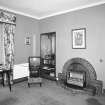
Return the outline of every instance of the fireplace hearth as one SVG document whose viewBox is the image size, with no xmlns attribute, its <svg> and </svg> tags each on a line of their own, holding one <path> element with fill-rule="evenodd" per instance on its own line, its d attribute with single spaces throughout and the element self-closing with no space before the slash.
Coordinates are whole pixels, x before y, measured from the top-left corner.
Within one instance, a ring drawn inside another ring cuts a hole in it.
<svg viewBox="0 0 105 105">
<path fill-rule="evenodd" d="M 62 72 L 62 74 L 59 74 L 63 76 L 60 76 L 60 80 L 63 81 L 64 85 L 69 86 L 71 88 L 77 87 L 75 88 L 79 89 L 82 88 L 83 90 L 84 91 L 85 91 L 90 94 L 95 95 L 93 94 L 100 95 L 102 94 L 103 82 L 99 80 L 97 80 L 97 76 L 95 70 L 91 64 L 86 60 L 82 58 L 73 58 L 69 60 L 64 64 Z"/>
</svg>

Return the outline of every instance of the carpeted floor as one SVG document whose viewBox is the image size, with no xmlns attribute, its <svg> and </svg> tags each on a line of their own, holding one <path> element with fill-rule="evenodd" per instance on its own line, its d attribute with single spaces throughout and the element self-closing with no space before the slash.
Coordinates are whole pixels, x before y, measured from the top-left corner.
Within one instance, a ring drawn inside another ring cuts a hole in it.
<svg viewBox="0 0 105 105">
<path fill-rule="evenodd" d="M 4 87 L 4 89 L 1 84 L 0 86 L 0 105 L 105 105 L 105 96 L 90 96 L 87 94 L 83 94 L 82 92 L 82 94 L 78 92 L 73 92 L 73 91 L 69 89 L 65 89 L 58 85 L 54 82 L 47 80 L 43 80 L 43 84 L 41 88 L 38 84 L 33 84 L 29 89 L 27 86 L 27 81 L 19 83 L 16 84 L 12 86 L 12 92 L 10 92 L 8 87 Z"/>
</svg>

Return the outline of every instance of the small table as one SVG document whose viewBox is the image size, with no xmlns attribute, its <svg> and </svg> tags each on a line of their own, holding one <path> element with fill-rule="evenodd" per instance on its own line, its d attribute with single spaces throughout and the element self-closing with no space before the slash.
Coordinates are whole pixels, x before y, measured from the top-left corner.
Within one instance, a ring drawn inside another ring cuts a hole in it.
<svg viewBox="0 0 105 105">
<path fill-rule="evenodd" d="M 2 68 L 1 70 L 0 68 L 0 74 L 2 75 L 2 79 L 3 87 L 5 86 L 4 81 L 4 74 L 6 74 L 8 79 L 8 83 L 10 91 L 11 93 L 11 89 L 10 76 L 11 70 L 6 69 Z"/>
</svg>

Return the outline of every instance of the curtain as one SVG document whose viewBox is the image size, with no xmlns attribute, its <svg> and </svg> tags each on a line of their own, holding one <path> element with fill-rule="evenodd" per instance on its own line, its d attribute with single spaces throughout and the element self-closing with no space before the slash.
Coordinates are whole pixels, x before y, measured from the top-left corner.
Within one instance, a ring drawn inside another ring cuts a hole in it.
<svg viewBox="0 0 105 105">
<path fill-rule="evenodd" d="M 1 56 L 0 54 L 1 59 L 0 63 L 2 63 L 6 68 L 11 69 L 12 69 L 13 72 L 14 58 L 14 37 L 15 31 L 16 19 L 16 15 L 6 11 L 0 9 L 0 38 L 1 38 L 0 42 L 1 46 L 0 44 L 1 48 L 0 47 L 1 52 Z M 13 79 L 13 74 L 12 72 L 11 75 L 12 78 L 10 79 Z"/>
<path fill-rule="evenodd" d="M 11 69 L 13 70 L 14 60 L 14 39 L 15 29 L 15 25 L 4 23 L 3 24 L 2 28 L 3 26 L 3 64 L 4 64 L 6 68 Z M 11 79 L 13 79 L 13 73 L 11 73 Z"/>
</svg>

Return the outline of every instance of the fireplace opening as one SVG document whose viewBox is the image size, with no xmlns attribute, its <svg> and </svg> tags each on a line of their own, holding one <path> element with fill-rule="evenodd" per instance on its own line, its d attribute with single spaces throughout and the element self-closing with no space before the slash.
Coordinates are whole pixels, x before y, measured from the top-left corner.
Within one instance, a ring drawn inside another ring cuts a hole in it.
<svg viewBox="0 0 105 105">
<path fill-rule="evenodd" d="M 86 87 L 86 76 L 85 78 L 86 74 L 84 71 L 77 71 L 77 72 L 72 70 L 68 72 L 67 73 L 67 85 L 70 85 L 75 88 L 80 88 L 81 89 L 85 87 Z"/>
<path fill-rule="evenodd" d="M 83 89 L 95 94 L 101 94 L 102 92 L 103 82 L 99 80 L 97 80 L 97 77 L 96 72 L 92 65 L 86 60 L 82 58 L 80 58 L 76 57 L 78 58 L 73 58 L 68 60 L 64 65 L 63 67 L 62 74 L 66 77 L 62 77 L 65 78 L 64 82 L 66 83 L 64 84 L 73 88 L 79 89 Z"/>
</svg>

